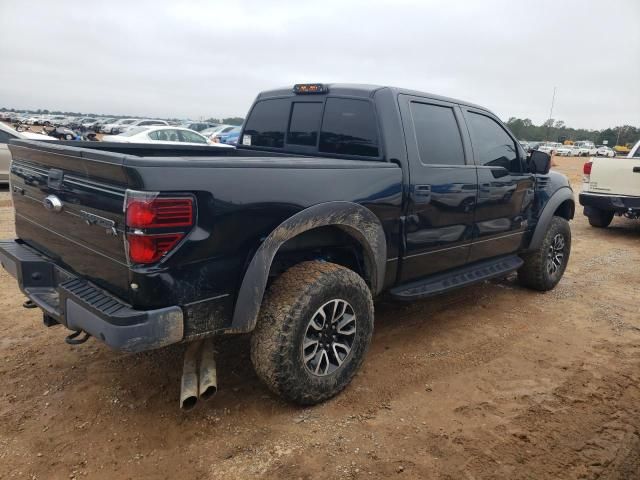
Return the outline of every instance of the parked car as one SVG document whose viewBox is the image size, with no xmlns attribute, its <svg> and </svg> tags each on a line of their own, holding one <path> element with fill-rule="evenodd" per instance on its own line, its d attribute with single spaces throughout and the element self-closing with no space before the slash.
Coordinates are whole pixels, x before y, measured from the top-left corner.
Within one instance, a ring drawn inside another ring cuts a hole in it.
<svg viewBox="0 0 640 480">
<path fill-rule="evenodd" d="M 180 125 L 184 128 L 186 128 L 199 132 L 206 129 L 212 128 L 218 126 L 217 124 L 209 122 L 186 122 Z"/>
<path fill-rule="evenodd" d="M 234 127 L 228 130 L 224 133 L 218 133 L 213 136 L 211 140 L 215 143 L 226 144 L 236 144 L 242 127 Z"/>
<path fill-rule="evenodd" d="M 540 146 L 542 142 L 537 142 L 533 141 L 535 142 L 528 142 L 528 144 L 526 150 L 529 155 L 533 150 L 537 150 L 539 146 Z"/>
<path fill-rule="evenodd" d="M 8 147 L 8 142 L 13 139 L 42 140 L 56 140 L 48 136 L 37 133 L 27 131 L 19 132 L 7 125 L 0 122 L 0 185 L 4 185 L 9 183 L 9 172 L 11 160 L 11 153 Z"/>
<path fill-rule="evenodd" d="M 631 149 L 626 157 L 622 157 L 615 161 L 609 161 L 602 158 L 592 158 L 583 165 L 583 179 L 582 190 L 579 196 L 579 202 L 584 208 L 583 212 L 592 226 L 599 228 L 605 228 L 609 226 L 615 215 L 622 216 L 632 219 L 640 219 L 640 140 Z"/>
<path fill-rule="evenodd" d="M 199 133 L 208 138 L 213 140 L 214 136 L 218 134 L 223 134 L 228 132 L 232 130 L 237 127 L 230 125 L 219 125 L 214 127 L 213 127 L 200 131 Z"/>
<path fill-rule="evenodd" d="M 597 149 L 592 141 L 578 141 L 573 144 L 577 148 L 578 156 L 595 156 L 597 153 Z"/>
<path fill-rule="evenodd" d="M 555 155 L 558 148 L 562 146 L 562 144 L 557 142 L 546 142 L 541 144 L 540 144 L 537 149 L 539 151 L 546 153 L 550 155 Z"/>
<path fill-rule="evenodd" d="M 118 119 L 112 118 L 100 118 L 95 122 L 93 126 L 93 130 L 97 133 L 99 133 L 104 125 L 106 125 L 114 122 Z"/>
<path fill-rule="evenodd" d="M 573 145 L 562 145 L 558 147 L 557 147 L 555 151 L 555 154 L 559 156 L 579 156 L 579 149 Z"/>
<path fill-rule="evenodd" d="M 108 135 L 103 137 L 102 141 L 107 142 L 130 143 L 141 143 L 164 144 L 180 143 L 190 145 L 210 145 L 211 143 L 207 138 L 194 131 L 181 127 L 159 126 L 140 126 L 118 135 Z"/>
<path fill-rule="evenodd" d="M 614 150 L 607 146 L 601 146 L 597 148 L 596 152 L 596 156 L 601 157 L 609 157 L 611 158 L 616 156 L 616 154 Z"/>
<path fill-rule="evenodd" d="M 475 104 L 410 90 L 366 85 L 327 85 L 313 84 L 259 93 L 241 132 L 237 148 L 193 148 L 197 162 L 162 145 L 113 145 L 86 142 L 81 149 L 63 144 L 54 151 L 25 141 L 9 146 L 20 161 L 10 180 L 27 195 L 13 194 L 18 240 L 0 242 L 0 261 L 35 305 L 43 309 L 45 325 L 64 324 L 77 344 L 90 336 L 120 350 L 141 351 L 187 341 L 180 403 L 187 409 L 216 390 L 212 335 L 251 333 L 251 359 L 257 373 L 270 389 L 290 401 L 309 406 L 333 397 L 346 387 L 362 364 L 374 330 L 373 299 L 384 294 L 399 301 L 416 300 L 515 272 L 524 286 L 541 291 L 553 290 L 563 276 L 571 250 L 570 220 L 574 212 L 573 192 L 566 177 L 550 169 L 550 156 L 534 150 L 529 159 L 508 128 L 493 113 Z M 470 193 L 474 202 L 459 202 L 460 192 Z"/>
<path fill-rule="evenodd" d="M 145 119 L 140 119 L 128 124 L 118 128 L 119 133 L 121 134 L 128 131 L 135 129 L 139 127 L 156 126 L 168 126 L 168 122 L 163 120 Z"/>
<path fill-rule="evenodd" d="M 103 125 L 100 130 L 102 133 L 106 133 L 115 135 L 125 128 L 138 120 L 139 119 L 130 118 L 126 119 L 120 119 L 114 122 L 109 124 Z"/>
</svg>

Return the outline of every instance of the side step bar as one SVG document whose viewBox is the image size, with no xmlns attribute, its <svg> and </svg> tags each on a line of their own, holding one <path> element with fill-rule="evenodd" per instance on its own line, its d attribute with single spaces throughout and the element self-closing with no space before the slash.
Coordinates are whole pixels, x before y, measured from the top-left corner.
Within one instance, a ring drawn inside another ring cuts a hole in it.
<svg viewBox="0 0 640 480">
<path fill-rule="evenodd" d="M 410 301 L 435 295 L 492 278 L 506 275 L 520 268 L 524 261 L 516 255 L 510 255 L 479 262 L 420 280 L 398 286 L 390 291 L 391 298 L 402 301 Z"/>
</svg>

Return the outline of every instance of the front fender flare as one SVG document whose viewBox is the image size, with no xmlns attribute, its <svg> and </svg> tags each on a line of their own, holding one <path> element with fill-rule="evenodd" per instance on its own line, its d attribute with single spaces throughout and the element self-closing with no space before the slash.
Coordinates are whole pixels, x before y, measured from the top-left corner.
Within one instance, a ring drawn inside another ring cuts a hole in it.
<svg viewBox="0 0 640 480">
<path fill-rule="evenodd" d="M 565 186 L 553 193 L 544 207 L 537 222 L 528 249 L 530 251 L 539 248 L 542 243 L 545 234 L 558 207 L 563 203 L 568 200 L 575 204 L 572 188 Z"/>
<path fill-rule="evenodd" d="M 387 253 L 386 239 L 383 228 L 379 220 L 371 211 L 359 204 L 343 201 L 318 204 L 301 211 L 286 220 L 273 230 L 256 251 L 244 275 L 235 304 L 231 328 L 226 332 L 233 333 L 247 332 L 254 329 L 266 287 L 272 262 L 279 248 L 288 240 L 306 231 L 323 226 L 335 226 L 344 230 L 357 240 L 365 251 L 371 273 L 370 286 L 373 293 L 378 293 L 382 287 L 384 279 Z"/>
</svg>

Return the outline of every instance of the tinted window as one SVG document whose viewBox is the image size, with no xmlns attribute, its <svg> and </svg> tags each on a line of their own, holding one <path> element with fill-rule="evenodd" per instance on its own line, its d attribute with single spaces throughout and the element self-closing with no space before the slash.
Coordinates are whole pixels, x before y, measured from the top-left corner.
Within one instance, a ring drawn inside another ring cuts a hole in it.
<svg viewBox="0 0 640 480">
<path fill-rule="evenodd" d="M 511 172 L 521 172 L 521 165 L 517 153 L 515 143 L 502 127 L 495 120 L 483 115 L 469 112 L 469 127 L 474 150 L 476 150 L 481 165 L 502 167 Z"/>
<path fill-rule="evenodd" d="M 265 100 L 257 103 L 252 110 L 245 127 L 244 136 L 248 135 L 251 137 L 250 144 L 256 146 L 279 148 L 283 148 L 287 120 L 289 115 L 289 102 L 280 100 Z"/>
<path fill-rule="evenodd" d="M 319 149 L 322 152 L 343 155 L 356 155 L 374 157 L 378 157 L 378 144 L 376 123 L 373 108 L 370 102 L 363 100 L 359 100 L 336 98 L 328 98 L 326 102 L 325 111 L 322 124 Z"/>
<path fill-rule="evenodd" d="M 287 139 L 287 144 L 310 146 L 314 146 L 317 144 L 318 132 L 322 109 L 322 103 L 307 103 L 295 102 L 292 108 L 291 117 Z"/>
<path fill-rule="evenodd" d="M 448 107 L 412 102 L 411 110 L 420 160 L 424 164 L 461 165 L 465 164 L 464 152 L 459 128 L 452 108 Z"/>
</svg>

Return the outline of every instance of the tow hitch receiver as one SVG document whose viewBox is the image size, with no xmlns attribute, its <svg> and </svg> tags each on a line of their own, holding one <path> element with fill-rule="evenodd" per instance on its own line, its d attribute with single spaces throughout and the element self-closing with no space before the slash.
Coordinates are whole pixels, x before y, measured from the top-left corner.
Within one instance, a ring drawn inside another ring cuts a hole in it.
<svg viewBox="0 0 640 480">
<path fill-rule="evenodd" d="M 91 336 L 90 334 L 81 330 L 77 330 L 72 333 L 65 338 L 65 342 L 70 345 L 77 345 L 85 343 Z M 82 337 L 78 338 L 83 332 L 84 334 Z"/>
</svg>

